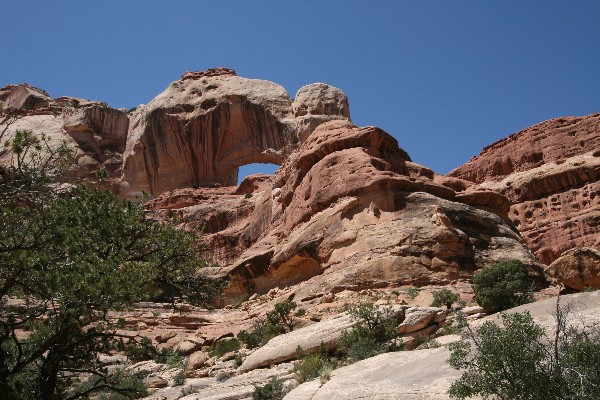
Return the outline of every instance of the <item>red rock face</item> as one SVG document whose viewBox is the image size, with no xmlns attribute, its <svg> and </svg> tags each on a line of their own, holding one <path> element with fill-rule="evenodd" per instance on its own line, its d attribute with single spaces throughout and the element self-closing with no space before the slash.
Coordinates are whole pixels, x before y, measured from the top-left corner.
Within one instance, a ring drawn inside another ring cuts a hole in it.
<svg viewBox="0 0 600 400">
<path fill-rule="evenodd" d="M 481 154 L 462 166 L 449 173 L 449 177 L 459 178 L 476 183 L 472 188 L 485 188 L 507 196 L 512 202 L 508 216 L 518 229 L 528 245 L 535 253 L 541 262 L 549 264 L 567 250 L 576 247 L 600 248 L 600 113 L 583 117 L 567 117 L 550 120 L 533 126 L 486 147 Z"/>
<path fill-rule="evenodd" d="M 358 128 L 347 121 L 331 121 L 319 126 L 284 162 L 272 178 L 251 177 L 238 188 L 199 189 L 182 199 L 180 190 L 164 194 L 152 203 L 156 213 L 165 216 L 177 213 L 188 228 L 193 229 L 205 224 L 205 239 L 214 258 L 224 267 L 206 270 L 212 276 L 227 276 L 232 280 L 227 292 L 230 300 L 244 293 L 265 293 L 275 287 L 297 286 L 297 297 L 309 297 L 322 292 L 409 284 L 445 284 L 470 279 L 474 271 L 499 260 L 516 258 L 535 268 L 536 260 L 522 243 L 517 233 L 503 218 L 508 200 L 497 193 L 480 190 L 457 195 L 454 187 L 465 188 L 469 183 L 458 179 L 441 177 L 432 171 L 413 162 L 392 136 L 375 127 Z M 186 202 L 195 196 L 196 204 Z"/>
</svg>

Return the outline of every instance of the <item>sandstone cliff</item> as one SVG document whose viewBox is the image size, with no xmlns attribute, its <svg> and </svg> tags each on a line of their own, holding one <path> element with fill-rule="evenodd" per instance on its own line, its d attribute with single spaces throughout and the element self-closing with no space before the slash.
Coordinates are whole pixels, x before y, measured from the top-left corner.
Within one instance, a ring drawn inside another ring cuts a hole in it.
<svg viewBox="0 0 600 400">
<path fill-rule="evenodd" d="M 473 188 L 488 189 L 506 196 L 512 201 L 508 217 L 518 229 L 527 244 L 535 253 L 541 262 L 549 264 L 567 250 L 576 247 L 600 248 L 600 149 L 600 113 L 583 117 L 566 117 L 554 119 L 533 126 L 499 141 L 483 149 L 479 156 L 449 173 L 449 177 L 460 178 L 474 183 Z"/>
<path fill-rule="evenodd" d="M 392 136 L 376 127 L 359 128 L 346 121 L 331 121 L 319 126 L 286 160 L 273 177 L 251 177 L 238 188 L 188 189 L 165 193 L 149 203 L 159 216 L 178 215 L 189 229 L 205 227 L 206 241 L 214 256 L 224 267 L 208 271 L 217 276 L 229 276 L 231 284 L 227 291 L 230 299 L 246 293 L 266 293 L 272 288 L 302 284 L 296 294 L 301 298 L 349 289 L 403 285 L 447 284 L 470 278 L 474 271 L 498 260 L 519 259 L 535 268 L 537 263 L 516 232 L 503 218 L 508 201 L 499 195 L 474 192 L 458 197 L 453 187 L 461 184 L 460 180 L 444 178 L 413 162 Z"/>
</svg>

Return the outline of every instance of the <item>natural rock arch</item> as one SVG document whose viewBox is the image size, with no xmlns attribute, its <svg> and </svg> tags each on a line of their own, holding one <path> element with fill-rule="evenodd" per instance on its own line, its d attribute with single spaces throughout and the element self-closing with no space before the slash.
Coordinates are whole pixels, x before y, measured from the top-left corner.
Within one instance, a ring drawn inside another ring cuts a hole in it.
<svg viewBox="0 0 600 400">
<path fill-rule="evenodd" d="M 233 70 L 220 68 L 202 72 L 186 73 L 147 105 L 139 107 L 134 114 L 131 122 L 124 159 L 120 193 L 123 197 L 136 197 L 145 192 L 155 195 L 175 188 L 219 185 L 226 186 L 236 185 L 238 167 L 252 163 L 269 163 L 281 165 L 288 155 L 319 125 L 331 119 L 349 119 L 349 109 L 346 95 L 340 89 L 321 83 L 308 85 L 300 89 L 294 104 L 284 88 L 272 82 L 238 77 Z"/>
</svg>

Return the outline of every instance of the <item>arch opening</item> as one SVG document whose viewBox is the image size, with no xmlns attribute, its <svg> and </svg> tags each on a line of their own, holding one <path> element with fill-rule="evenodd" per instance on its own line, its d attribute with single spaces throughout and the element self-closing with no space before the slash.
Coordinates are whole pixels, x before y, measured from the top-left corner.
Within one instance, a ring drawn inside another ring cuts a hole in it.
<svg viewBox="0 0 600 400">
<path fill-rule="evenodd" d="M 269 163 L 249 163 L 251 164 L 246 164 L 238 168 L 238 174 L 237 185 L 239 185 L 247 176 L 255 174 L 265 174 L 272 175 L 276 172 L 280 165 Z"/>
</svg>

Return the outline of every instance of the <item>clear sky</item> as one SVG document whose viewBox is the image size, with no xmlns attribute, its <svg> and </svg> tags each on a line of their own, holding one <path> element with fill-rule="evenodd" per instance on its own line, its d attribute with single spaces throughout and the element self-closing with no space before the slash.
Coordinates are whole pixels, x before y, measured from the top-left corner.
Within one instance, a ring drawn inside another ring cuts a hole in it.
<svg viewBox="0 0 600 400">
<path fill-rule="evenodd" d="M 341 88 L 349 97 L 352 120 L 358 125 L 377 125 L 393 135 L 414 160 L 443 174 L 467 161 L 488 144 L 538 122 L 554 117 L 600 113 L 600 1 L 445 0 L 381 1 L 304 0 L 300 1 L 265 0 L 215 1 L 5 1 L 0 16 L 0 84 L 28 82 L 49 92 L 54 97 L 69 95 L 108 102 L 111 106 L 129 108 L 149 101 L 185 71 L 223 66 L 235 69 L 240 76 L 271 80 L 285 87 L 293 98 L 299 87 L 314 82 L 325 82 Z"/>
</svg>

